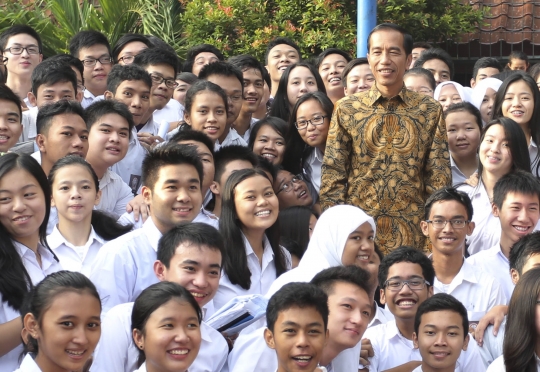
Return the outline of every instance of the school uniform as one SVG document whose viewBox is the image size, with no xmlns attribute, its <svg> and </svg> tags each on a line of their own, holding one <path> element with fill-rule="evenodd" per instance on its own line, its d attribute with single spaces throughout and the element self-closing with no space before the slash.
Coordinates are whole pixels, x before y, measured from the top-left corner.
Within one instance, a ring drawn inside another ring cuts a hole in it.
<svg viewBox="0 0 540 372">
<path fill-rule="evenodd" d="M 228 133 L 226 137 L 220 145 L 219 142 L 216 142 L 216 147 L 217 145 L 219 149 L 220 148 L 233 145 L 239 145 L 247 147 L 247 143 L 237 132 L 234 128 L 230 128 Z"/>
<path fill-rule="evenodd" d="M 423 372 L 422 366 L 419 366 L 412 371 L 413 372 Z M 456 363 L 456 367 L 455 370 L 456 372 L 460 371 L 460 369 L 458 363 Z"/>
<path fill-rule="evenodd" d="M 205 223 L 219 230 L 219 218 L 212 213 L 208 211 L 201 207 L 201 210 L 192 222 L 200 222 Z M 138 221 L 135 221 L 133 212 L 127 213 L 127 212 L 120 216 L 117 222 L 124 225 L 132 224 L 134 229 L 138 229 L 143 226 L 143 222 L 141 217 Z"/>
<path fill-rule="evenodd" d="M 135 370 L 139 354 L 139 350 L 134 343 L 132 336 L 131 320 L 131 316 L 134 303 L 130 302 L 116 306 L 109 311 L 102 319 L 102 332 L 99 344 L 94 354 L 94 361 L 92 367 L 92 372 L 130 372 Z M 201 346 L 198 354 L 194 362 L 189 368 L 190 371 L 221 372 L 227 360 L 228 351 L 228 347 L 227 343 L 222 335 L 204 322 L 202 322 L 200 327 L 201 333 Z"/>
<path fill-rule="evenodd" d="M 51 234 L 47 236 L 47 242 L 49 246 L 57 256 L 63 269 L 71 271 L 79 272 L 89 277 L 94 260 L 95 260 L 100 249 L 106 242 L 106 240 L 100 237 L 95 231 L 92 226 L 89 237 L 86 243 L 82 246 L 75 246 L 66 240 L 59 230 L 57 226 L 55 226 Z"/>
<path fill-rule="evenodd" d="M 484 332 L 483 345 L 479 348 L 480 354 L 485 364 L 490 365 L 496 359 L 503 354 L 503 346 L 506 324 L 507 317 L 505 316 L 499 328 L 497 335 L 493 335 L 493 325 L 489 325 Z"/>
<path fill-rule="evenodd" d="M 304 169 L 307 176 L 310 182 L 313 187 L 316 194 L 315 196 L 319 195 L 321 180 L 321 175 L 322 165 L 324 157 L 324 153 L 318 149 L 314 148 L 304 162 Z"/>
<path fill-rule="evenodd" d="M 172 122 L 182 121 L 184 116 L 184 110 L 182 105 L 176 100 L 171 98 L 164 108 L 153 112 L 154 120 L 158 123 L 165 121 L 169 123 Z"/>
<path fill-rule="evenodd" d="M 372 320 L 369 322 L 368 327 L 369 328 L 376 326 L 380 324 L 384 324 L 390 321 L 394 321 L 395 319 L 394 315 L 387 309 L 379 306 L 375 304 L 375 314 Z"/>
<path fill-rule="evenodd" d="M 107 212 L 117 218 L 126 212 L 126 206 L 134 197 L 132 190 L 117 174 L 108 169 L 99 181 L 99 188 L 101 192 L 101 198 L 99 203 L 96 207 L 96 209 Z"/>
<path fill-rule="evenodd" d="M 83 94 L 83 98 L 81 102 L 81 106 L 85 109 L 93 103 L 97 101 L 104 99 L 103 95 L 100 95 L 96 96 L 93 94 L 87 89 L 85 89 Z"/>
<path fill-rule="evenodd" d="M 256 119 L 252 117 L 250 120 L 250 125 L 242 137 L 246 143 L 250 143 L 249 142 L 251 131 L 254 126 L 260 119 Z"/>
<path fill-rule="evenodd" d="M 496 244 L 496 245 L 487 250 L 481 251 L 467 258 L 468 263 L 476 267 L 481 269 L 496 279 L 500 284 L 507 299 L 510 299 L 515 286 L 512 281 L 510 273 L 510 268 L 508 259 L 501 250 L 500 244 Z"/>
<path fill-rule="evenodd" d="M 30 141 L 34 141 L 37 136 L 37 128 L 36 124 L 38 111 L 38 107 L 33 107 L 28 110 L 23 111 L 22 115 L 21 122 L 23 129 L 19 138 L 18 143 L 23 142 Z"/>
<path fill-rule="evenodd" d="M 23 359 L 19 368 L 14 371 L 16 372 L 42 372 L 42 371 L 35 361 L 34 356 L 30 353 L 25 355 Z"/>
<path fill-rule="evenodd" d="M 41 256 L 41 267 L 38 262 L 35 253 L 30 249 L 21 243 L 14 241 L 15 247 L 31 280 L 33 285 L 35 285 L 44 279 L 48 275 L 61 270 L 62 268 L 52 253 L 47 248 L 40 244 L 38 246 L 38 252 Z M 19 365 L 18 359 L 23 349 L 21 344 L 6 354 L 0 357 L 0 371 L 14 371 Z M 19 311 L 14 309 L 5 302 L 0 293 L 0 325 L 8 322 L 20 316 Z"/>
<path fill-rule="evenodd" d="M 456 164 L 452 156 L 450 156 L 450 162 L 452 177 L 452 186 L 455 186 L 463 183 L 469 178 L 463 174 L 463 173 Z"/>
</svg>

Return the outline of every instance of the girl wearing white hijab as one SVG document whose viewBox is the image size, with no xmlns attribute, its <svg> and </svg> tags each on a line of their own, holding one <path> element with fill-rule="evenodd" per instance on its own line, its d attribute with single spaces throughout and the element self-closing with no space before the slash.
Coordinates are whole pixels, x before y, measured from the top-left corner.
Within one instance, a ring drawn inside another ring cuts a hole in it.
<svg viewBox="0 0 540 372">
<path fill-rule="evenodd" d="M 450 81 L 446 81 L 439 84 L 436 88 L 434 94 L 434 99 L 438 101 L 442 106 L 444 112 L 452 104 L 469 101 L 469 97 L 467 93 L 462 85 L 456 82 Z"/>
<path fill-rule="evenodd" d="M 302 258 L 297 268 L 283 274 L 276 279 L 265 296 L 269 298 L 284 285 L 293 282 L 309 282 L 316 274 L 325 269 L 332 267 L 353 264 L 359 266 L 367 265 L 376 253 L 374 249 L 375 225 L 373 218 L 357 207 L 346 205 L 337 205 L 326 210 L 320 217 L 315 227 L 307 249 Z M 274 372 L 277 368 L 277 362 L 275 352 L 266 346 L 263 335 L 266 324 L 258 324 L 259 328 L 251 327 L 241 332 L 228 359 L 228 370 L 236 372 L 252 371 L 256 370 L 260 372 Z M 353 370 L 358 367 L 359 345 L 358 348 L 348 349 L 339 354 L 332 363 L 335 371 L 342 371 Z"/>
<path fill-rule="evenodd" d="M 481 115 L 484 127 L 491 119 L 492 110 L 495 102 L 496 94 L 502 84 L 501 80 L 494 78 L 487 78 L 480 81 L 475 87 L 472 91 L 471 103 L 480 110 Z"/>
</svg>

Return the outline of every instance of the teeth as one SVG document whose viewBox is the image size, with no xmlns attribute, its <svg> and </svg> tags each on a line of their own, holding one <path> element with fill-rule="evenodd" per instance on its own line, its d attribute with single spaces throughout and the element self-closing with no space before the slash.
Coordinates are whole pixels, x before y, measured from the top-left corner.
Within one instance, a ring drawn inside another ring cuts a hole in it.
<svg viewBox="0 0 540 372">
<path fill-rule="evenodd" d="M 65 351 L 69 354 L 75 355 L 79 355 L 77 356 L 84 354 L 84 351 L 79 351 L 79 352 L 68 350 Z"/>
<path fill-rule="evenodd" d="M 263 157 L 267 158 L 272 159 L 276 157 L 275 155 L 266 153 L 267 154 L 262 154 Z"/>
<path fill-rule="evenodd" d="M 188 208 L 173 208 L 173 210 L 183 212 L 189 212 L 190 209 Z"/>
<path fill-rule="evenodd" d="M 302 360 L 310 360 L 313 358 L 310 356 L 295 356 L 297 357 L 293 357 L 293 359 Z"/>
<path fill-rule="evenodd" d="M 204 294 L 192 292 L 189 292 L 194 296 L 192 297 L 196 297 L 201 298 L 207 296 Z"/>
<path fill-rule="evenodd" d="M 0 136 L 0 140 L 7 140 L 9 137 L 1 135 Z"/>
<path fill-rule="evenodd" d="M 270 211 L 268 210 L 264 210 L 266 211 L 261 211 L 256 213 L 255 215 L 258 216 L 266 216 L 270 214 Z"/>
<path fill-rule="evenodd" d="M 415 304 L 415 302 L 413 301 L 408 300 L 404 300 L 399 302 L 399 305 L 406 306 L 410 306 Z"/>
<path fill-rule="evenodd" d="M 184 355 L 188 353 L 188 349 L 183 349 L 179 350 L 170 350 L 169 352 L 170 354 L 179 355 Z"/>
<path fill-rule="evenodd" d="M 304 192 L 303 190 L 300 194 L 300 197 L 304 196 L 306 193 L 305 189 Z"/>
<path fill-rule="evenodd" d="M 517 226 L 512 226 L 516 229 L 520 231 L 523 231 L 524 232 L 528 230 L 528 228 L 527 227 Z"/>
<path fill-rule="evenodd" d="M 369 258 L 369 256 L 367 255 L 361 255 L 357 256 L 358 258 L 364 260 L 368 260 Z"/>
<path fill-rule="evenodd" d="M 331 81 L 329 82 L 340 81 L 342 80 L 339 78 L 333 78 L 329 80 Z"/>
<path fill-rule="evenodd" d="M 17 221 L 25 221 L 29 219 L 31 217 L 25 216 L 21 216 L 23 217 L 18 217 L 14 219 Z"/>
</svg>

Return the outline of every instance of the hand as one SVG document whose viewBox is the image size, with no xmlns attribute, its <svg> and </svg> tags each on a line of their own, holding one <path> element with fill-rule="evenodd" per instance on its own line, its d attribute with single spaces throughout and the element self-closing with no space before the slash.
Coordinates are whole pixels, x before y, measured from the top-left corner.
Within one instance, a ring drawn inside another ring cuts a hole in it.
<svg viewBox="0 0 540 372">
<path fill-rule="evenodd" d="M 126 209 L 127 213 L 133 212 L 135 221 L 138 222 L 141 215 L 142 221 L 145 222 L 149 215 L 149 207 L 145 204 L 143 196 L 140 194 L 136 196 L 127 204 Z"/>
<path fill-rule="evenodd" d="M 369 365 L 368 357 L 372 357 L 374 356 L 374 352 L 373 348 L 369 339 L 362 339 L 361 342 L 361 347 L 359 363 L 365 367 Z"/>
<path fill-rule="evenodd" d="M 473 187 L 476 187 L 478 184 L 479 180 L 479 176 L 477 171 L 471 175 L 465 182 L 467 184 Z"/>
<path fill-rule="evenodd" d="M 484 333 L 486 329 L 490 324 L 494 325 L 493 331 L 493 335 L 496 336 L 499 330 L 501 324 L 508 312 L 508 306 L 504 305 L 499 305 L 494 307 L 490 310 L 483 316 L 479 322 L 473 335 L 477 343 L 480 347 L 483 345 L 483 341 Z"/>
<path fill-rule="evenodd" d="M 138 139 L 143 146 L 144 147 L 148 150 L 152 149 L 154 147 L 158 144 L 165 141 L 159 136 L 154 136 L 150 133 L 142 132 L 138 132 L 137 135 Z"/>
</svg>

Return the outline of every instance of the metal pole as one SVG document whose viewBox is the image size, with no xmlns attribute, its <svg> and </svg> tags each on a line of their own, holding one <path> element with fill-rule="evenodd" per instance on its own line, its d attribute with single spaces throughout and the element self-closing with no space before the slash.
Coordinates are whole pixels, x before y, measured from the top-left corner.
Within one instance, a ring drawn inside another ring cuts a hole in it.
<svg viewBox="0 0 540 372">
<path fill-rule="evenodd" d="M 377 0 L 357 0 L 357 57 L 365 57 L 367 53 L 367 38 L 372 29 L 376 26 L 377 22 Z"/>
</svg>

